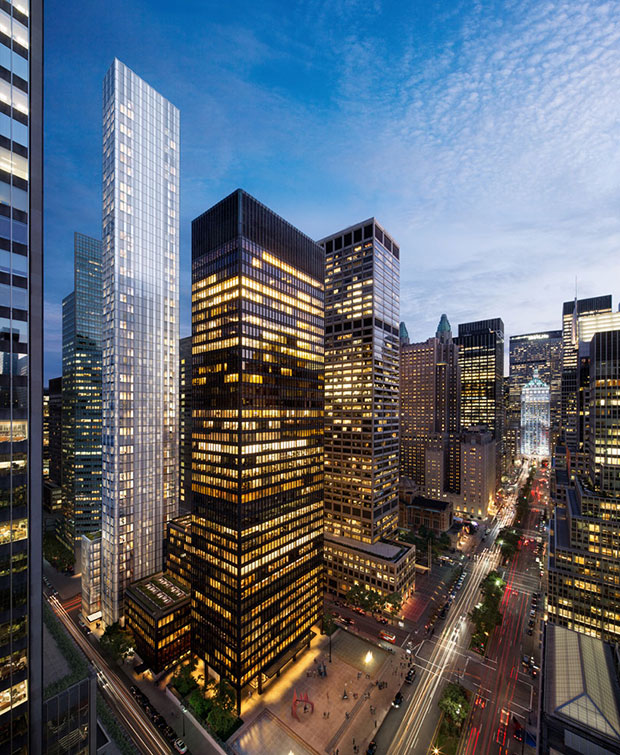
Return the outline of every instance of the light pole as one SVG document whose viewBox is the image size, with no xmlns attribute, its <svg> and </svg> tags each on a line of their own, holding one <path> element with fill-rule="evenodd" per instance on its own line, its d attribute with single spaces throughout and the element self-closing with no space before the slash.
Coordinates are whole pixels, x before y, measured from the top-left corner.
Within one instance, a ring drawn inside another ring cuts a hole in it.
<svg viewBox="0 0 620 755">
<path fill-rule="evenodd" d="M 182 718 L 182 735 L 184 739 L 185 737 L 185 714 L 188 710 L 182 705 L 181 704 Z"/>
</svg>

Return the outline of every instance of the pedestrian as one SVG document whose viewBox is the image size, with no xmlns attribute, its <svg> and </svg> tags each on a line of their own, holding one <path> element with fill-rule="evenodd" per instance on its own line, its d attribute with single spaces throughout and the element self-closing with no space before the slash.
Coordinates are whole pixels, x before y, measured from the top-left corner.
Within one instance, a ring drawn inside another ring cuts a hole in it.
<svg viewBox="0 0 620 755">
<path fill-rule="evenodd" d="M 374 724 L 375 730 L 377 727 L 377 722 L 375 719 Z"/>
<path fill-rule="evenodd" d="M 347 721 L 350 717 L 350 715 L 348 711 L 346 712 L 345 713 L 345 714 Z"/>
</svg>

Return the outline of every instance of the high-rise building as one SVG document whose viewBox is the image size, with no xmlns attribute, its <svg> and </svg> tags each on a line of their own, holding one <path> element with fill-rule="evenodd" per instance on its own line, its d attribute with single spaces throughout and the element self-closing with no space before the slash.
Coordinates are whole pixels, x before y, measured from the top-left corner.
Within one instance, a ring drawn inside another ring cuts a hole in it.
<svg viewBox="0 0 620 755">
<path fill-rule="evenodd" d="M 324 252 L 316 243 L 243 191 L 238 189 L 192 222 L 192 251 L 193 427 L 191 575 L 194 648 L 211 670 L 228 679 L 236 690 L 239 706 L 242 688 L 250 684 L 261 690 L 311 639 L 311 629 L 322 613 L 323 589 L 323 416 Z"/>
<path fill-rule="evenodd" d="M 520 433 L 521 439 L 521 454 L 529 456 L 548 456 L 550 452 L 549 434 L 550 430 L 550 386 L 541 379 L 536 368 L 533 377 L 523 387 L 521 391 Z"/>
<path fill-rule="evenodd" d="M 561 386 L 562 364 L 562 331 L 557 330 L 510 336 L 509 343 L 509 368 L 508 389 L 506 451 L 513 459 L 520 452 L 521 396 L 521 389 L 533 376 L 534 370 L 538 370 L 539 377 L 550 387 L 550 447 L 554 447 L 560 435 L 561 423 Z"/>
<path fill-rule="evenodd" d="M 325 283 L 325 509 L 327 590 L 342 595 L 355 582 L 382 593 L 401 592 L 406 595 L 414 584 L 415 550 L 395 540 L 398 517 L 399 449 L 399 247 L 377 222 L 373 218 L 324 238 L 320 243 L 326 254 Z"/>
<path fill-rule="evenodd" d="M 503 378 L 504 364 L 504 324 L 500 318 L 486 320 L 458 325 L 459 362 L 461 370 L 461 425 L 465 430 L 473 426 L 486 426 L 496 441 L 497 454 L 496 465 L 496 477 L 498 484 L 501 476 L 503 456 L 504 422 Z"/>
<path fill-rule="evenodd" d="M 25 1 L 16 4 L 4 3 L 1 10 L 0 47 L 0 274 L 3 283 L 0 293 L 0 344 L 2 372 L 0 383 L 0 452 L 3 460 L 0 475 L 0 599 L 2 610 L 0 629 L 0 752 L 42 754 L 42 539 L 43 275 L 43 238 L 42 234 L 43 170 L 42 152 L 43 108 L 43 9 L 41 0 Z"/>
<path fill-rule="evenodd" d="M 101 401 L 102 316 L 101 241 L 75 232 L 74 237 L 74 289 L 63 301 L 63 336 L 62 421 L 62 467 L 63 539 L 73 551 L 83 534 L 98 532 L 101 527 L 101 446 L 102 410 Z"/>
<path fill-rule="evenodd" d="M 611 295 L 590 298 L 565 302 L 563 306 L 562 321 L 562 337 L 563 343 L 561 389 L 561 424 L 565 443 L 574 455 L 577 450 L 577 399 L 579 351 L 579 344 L 590 342 L 595 333 L 620 327 L 620 312 L 613 312 Z"/>
<path fill-rule="evenodd" d="M 496 479 L 497 442 L 486 428 L 482 427 L 473 427 L 462 433 L 459 442 L 460 457 L 459 486 L 458 494 L 449 496 L 453 503 L 454 512 L 465 517 L 485 518 L 492 513 L 495 501 Z"/>
<path fill-rule="evenodd" d="M 129 583 L 162 570 L 165 523 L 176 514 L 178 503 L 178 457 L 179 163 L 179 110 L 122 63 L 115 59 L 105 78 L 103 89 L 103 380 L 102 561 L 102 616 L 107 625 L 123 617 L 123 594 Z"/>
<path fill-rule="evenodd" d="M 179 476 L 180 480 L 179 489 L 180 500 L 179 505 L 180 513 L 188 513 L 191 508 L 191 477 L 192 455 L 192 338 L 190 336 L 180 340 L 179 345 Z"/>
<path fill-rule="evenodd" d="M 49 388 L 44 388 L 43 395 L 43 477 L 46 482 L 49 478 L 50 457 L 49 452 Z"/>
<path fill-rule="evenodd" d="M 49 479 L 57 485 L 60 486 L 62 482 L 62 377 L 49 379 L 48 398 L 48 407 L 49 417 L 48 421 L 49 433 Z"/>
<path fill-rule="evenodd" d="M 579 400 L 568 402 L 589 416 L 581 426 L 585 433 L 583 458 L 588 462 L 585 469 L 573 467 L 572 484 L 564 474 L 564 495 L 558 496 L 550 529 L 548 584 L 548 612 L 551 622 L 616 643 L 620 640 L 620 539 L 620 466 L 618 453 L 620 430 L 617 407 L 620 403 L 620 330 L 596 332 L 588 344 L 581 341 L 579 351 Z M 587 369 L 589 373 L 587 380 L 583 375 Z"/>
<path fill-rule="evenodd" d="M 458 346 L 453 342 L 449 321 L 444 313 L 435 336 L 422 343 L 405 344 L 401 337 L 400 360 L 400 475 L 411 479 L 420 489 L 423 495 L 430 498 L 438 498 L 445 492 L 456 492 L 458 488 L 458 435 L 460 428 L 460 375 Z"/>
</svg>

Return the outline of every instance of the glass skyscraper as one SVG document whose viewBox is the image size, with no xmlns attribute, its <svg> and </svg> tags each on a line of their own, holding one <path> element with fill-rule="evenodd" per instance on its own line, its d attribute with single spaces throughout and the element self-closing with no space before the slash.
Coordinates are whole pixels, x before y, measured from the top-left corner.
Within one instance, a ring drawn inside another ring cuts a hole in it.
<svg viewBox="0 0 620 755">
<path fill-rule="evenodd" d="M 180 513 L 190 512 L 191 503 L 192 432 L 192 340 L 189 336 L 180 340 L 179 347 L 179 476 L 180 480 L 179 489 L 180 496 L 179 509 Z"/>
<path fill-rule="evenodd" d="M 179 153 L 179 110 L 117 59 L 105 77 L 103 89 L 103 339 L 102 608 L 104 622 L 108 625 L 123 616 L 123 595 L 128 584 L 163 569 L 163 538 L 167 521 L 175 515 L 178 505 L 178 465 Z"/>
<path fill-rule="evenodd" d="M 40 0 L 1 3 L 0 13 L 0 319 L 0 453 L 2 460 L 0 467 L 0 751 L 15 753 L 42 753 L 42 560 L 42 344 L 43 340 L 42 149 L 42 97 L 43 9 Z"/>
<path fill-rule="evenodd" d="M 192 505 L 192 609 L 195 650 L 207 665 L 234 685 L 239 705 L 242 690 L 248 683 L 262 691 L 262 686 L 311 641 L 312 628 L 323 610 L 323 291 L 324 253 L 316 243 L 240 189 L 192 221 L 192 332 L 193 354 Z"/>
<path fill-rule="evenodd" d="M 102 417 L 101 394 L 102 328 L 102 310 L 101 241 L 75 232 L 74 237 L 74 290 L 63 301 L 62 456 L 62 495 L 63 505 L 62 534 L 68 546 L 73 550 L 81 535 L 98 531 L 101 527 L 101 427 Z"/>
</svg>

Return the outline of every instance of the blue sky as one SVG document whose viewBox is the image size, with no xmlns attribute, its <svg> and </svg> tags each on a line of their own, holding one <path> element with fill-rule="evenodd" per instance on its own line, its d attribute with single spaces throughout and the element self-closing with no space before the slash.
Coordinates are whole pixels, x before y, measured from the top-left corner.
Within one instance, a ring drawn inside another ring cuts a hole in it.
<svg viewBox="0 0 620 755">
<path fill-rule="evenodd" d="M 61 300 L 72 288 L 73 231 L 100 236 L 101 146 L 101 82 L 115 55 L 181 109 L 181 335 L 190 334 L 190 220 L 239 185 L 315 239 L 374 215 L 401 244 L 401 314 L 414 340 L 432 336 L 442 311 L 452 323 L 501 316 L 508 334 L 560 327 L 561 303 L 573 297 L 576 275 L 580 296 L 612 293 L 617 304 L 620 275 L 620 18 L 618 2 L 515 0 L 481 2 L 353 0 L 164 3 L 157 0 L 108 0 L 105 4 L 52 0 L 46 3 L 46 377 L 61 374 Z"/>
</svg>

